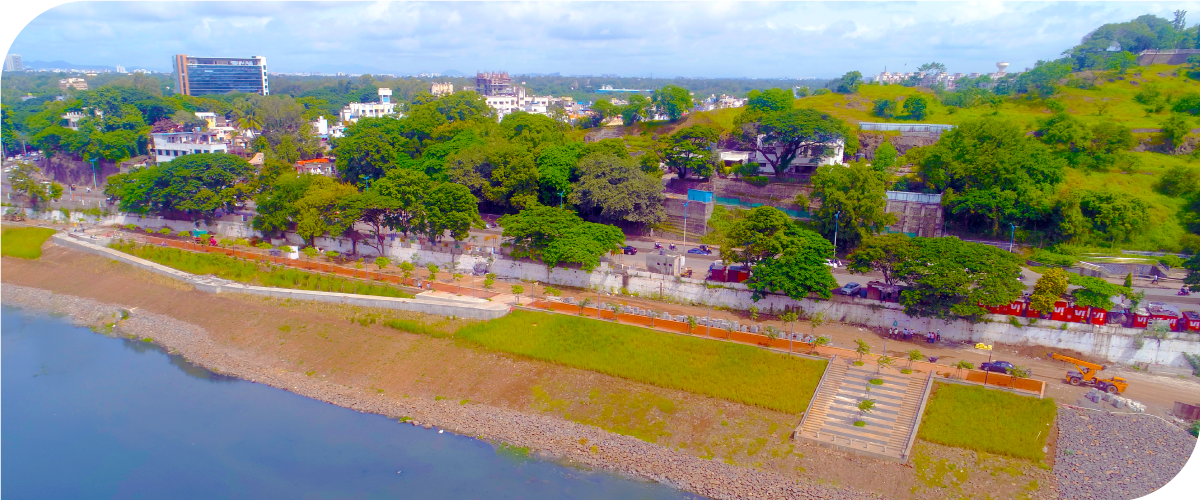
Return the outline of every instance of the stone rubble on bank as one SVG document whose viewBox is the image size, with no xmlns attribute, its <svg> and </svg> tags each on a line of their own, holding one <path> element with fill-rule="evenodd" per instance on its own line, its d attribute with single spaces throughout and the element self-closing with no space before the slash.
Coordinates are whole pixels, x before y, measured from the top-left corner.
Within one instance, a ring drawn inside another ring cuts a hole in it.
<svg viewBox="0 0 1200 500">
<path fill-rule="evenodd" d="M 502 442 L 536 451 L 537 456 L 571 462 L 657 481 L 683 490 L 718 499 L 867 499 L 881 496 L 848 489 L 801 483 L 781 475 L 704 459 L 680 453 L 631 437 L 545 415 L 534 415 L 503 408 L 445 400 L 437 401 L 414 397 L 397 400 L 319 380 L 254 361 L 253 354 L 215 344 L 203 328 L 162 315 L 135 311 L 129 318 L 116 324 L 115 333 L 146 338 L 214 372 L 268 385 L 358 411 L 375 413 L 394 418 L 411 417 L 411 423 L 427 429 L 438 428 L 463 435 Z M 0 300 L 3 304 L 65 315 L 78 324 L 92 326 L 114 323 L 120 318 L 122 307 L 39 289 L 5 284 L 0 290 Z"/>
<path fill-rule="evenodd" d="M 1058 479 L 1061 498 L 1068 500 L 1126 500 L 1142 497 L 1160 488 L 1173 479 L 1184 467 L 1197 443 L 1196 439 L 1186 432 L 1154 416 L 1130 413 L 1115 413 L 1068 408 L 1060 408 L 1057 415 L 1058 433 L 1054 472 Z"/>
</svg>

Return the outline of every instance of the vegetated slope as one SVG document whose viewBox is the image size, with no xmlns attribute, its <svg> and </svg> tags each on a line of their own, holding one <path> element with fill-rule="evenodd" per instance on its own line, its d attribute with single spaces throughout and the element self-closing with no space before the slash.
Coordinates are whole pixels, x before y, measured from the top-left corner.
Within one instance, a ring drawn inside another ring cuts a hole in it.
<svg viewBox="0 0 1200 500">
<path fill-rule="evenodd" d="M 827 362 L 773 353 L 756 347 L 681 336 L 620 324 L 564 315 L 515 311 L 505 317 L 464 327 L 454 334 L 456 338 L 480 344 L 486 348 L 599 372 L 628 379 L 730 400 L 796 414 L 806 409 Z"/>
<path fill-rule="evenodd" d="M 1041 399 L 975 386 L 935 383 L 920 426 L 918 437 L 927 441 L 979 451 L 1008 455 L 1033 460 L 1042 460 L 1044 456 L 1043 448 L 1050 431 L 1050 425 L 1056 415 L 1056 407 L 1052 398 Z"/>
<path fill-rule="evenodd" d="M 27 259 L 38 259 L 41 255 L 41 247 L 48 238 L 55 233 L 54 229 L 31 227 L 5 227 L 0 235 L 0 254 L 7 256 L 12 256 Z"/>
</svg>

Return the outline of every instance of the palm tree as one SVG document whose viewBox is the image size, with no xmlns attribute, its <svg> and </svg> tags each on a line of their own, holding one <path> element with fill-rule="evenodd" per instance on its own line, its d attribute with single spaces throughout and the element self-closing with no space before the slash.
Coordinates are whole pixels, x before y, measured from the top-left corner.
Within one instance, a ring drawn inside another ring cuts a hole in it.
<svg viewBox="0 0 1200 500">
<path fill-rule="evenodd" d="M 821 336 L 815 338 L 811 344 L 811 347 L 809 353 L 810 354 L 814 353 L 816 348 L 818 346 L 828 345 L 830 342 L 830 337 Z"/>
</svg>

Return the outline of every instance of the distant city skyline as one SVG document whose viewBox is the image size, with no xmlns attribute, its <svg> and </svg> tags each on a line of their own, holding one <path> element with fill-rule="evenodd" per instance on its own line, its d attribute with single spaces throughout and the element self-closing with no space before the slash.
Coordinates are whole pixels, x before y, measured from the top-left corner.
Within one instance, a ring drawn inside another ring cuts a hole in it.
<svg viewBox="0 0 1200 500">
<path fill-rule="evenodd" d="M 267 56 L 273 73 L 383 73 L 401 75 L 507 69 L 511 74 L 614 75 L 630 77 L 830 78 L 855 69 L 868 76 L 883 71 L 914 71 L 921 63 L 943 62 L 950 72 L 993 72 L 997 61 L 1011 62 L 1010 71 L 1021 71 L 1041 59 L 1053 59 L 1103 23 L 1127 21 L 1145 13 L 1169 18 L 1175 9 L 1189 10 L 1200 21 L 1200 6 L 1187 1 L 1178 4 L 1123 2 L 1081 3 L 949 3 L 698 3 L 412 3 L 267 3 L 86 2 L 60 5 L 39 16 L 19 33 L 8 53 L 20 54 L 25 61 L 65 61 L 83 66 L 107 66 L 170 71 L 174 53 L 227 57 Z"/>
</svg>

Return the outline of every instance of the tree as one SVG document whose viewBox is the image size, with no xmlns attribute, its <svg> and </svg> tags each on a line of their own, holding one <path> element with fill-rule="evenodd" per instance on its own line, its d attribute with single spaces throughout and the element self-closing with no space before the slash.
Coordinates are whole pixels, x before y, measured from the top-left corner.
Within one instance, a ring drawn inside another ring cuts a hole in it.
<svg viewBox="0 0 1200 500">
<path fill-rule="evenodd" d="M 1030 297 L 1029 308 L 1042 313 L 1052 312 L 1055 302 L 1067 291 L 1069 281 L 1068 273 L 1059 268 L 1051 268 L 1039 278 Z"/>
<path fill-rule="evenodd" d="M 881 370 L 886 367 L 890 368 L 894 368 L 895 363 L 895 359 L 885 355 L 883 355 L 876 359 L 877 368 L 876 373 L 880 373 Z"/>
<path fill-rule="evenodd" d="M 874 158 L 871 164 L 876 171 L 882 175 L 886 175 L 890 173 L 892 169 L 896 166 L 898 154 L 894 146 L 889 142 L 885 140 L 881 145 L 877 147 L 874 153 Z"/>
<path fill-rule="evenodd" d="M 886 186 L 880 173 L 862 161 L 844 165 L 825 165 L 818 168 L 812 179 L 812 199 L 819 200 L 820 206 L 813 215 L 814 227 L 823 234 L 832 239 L 836 230 L 839 240 L 838 245 L 843 248 L 856 246 L 864 237 L 882 232 L 884 228 L 896 222 L 897 216 L 886 212 Z"/>
<path fill-rule="evenodd" d="M 501 217 L 499 223 L 504 228 L 503 236 L 510 239 L 503 245 L 510 247 L 515 258 L 528 258 L 539 259 L 552 268 L 564 263 L 573 263 L 590 272 L 598 265 L 600 257 L 619 250 L 625 241 L 623 232 L 614 226 L 585 222 L 572 211 L 539 205 L 514 214 Z"/>
<path fill-rule="evenodd" d="M 997 117 L 988 117 L 967 122 L 944 134 L 937 143 L 922 151 L 917 172 L 924 184 L 944 192 L 943 204 L 951 214 L 963 216 L 963 223 L 970 223 L 973 217 L 991 222 L 991 234 L 998 235 L 1001 222 L 1020 223 L 1045 216 L 1052 210 L 1055 186 L 1064 180 L 1064 162 L 1039 141 L 1026 135 L 1022 129 L 1008 120 Z"/>
<path fill-rule="evenodd" d="M 266 234 L 279 235 L 286 231 L 293 229 L 298 219 L 299 212 L 297 202 L 304 196 L 314 179 L 319 176 L 305 174 L 301 175 L 293 172 L 281 175 L 271 182 L 269 189 L 262 190 L 255 198 L 256 215 L 252 222 L 253 228 Z"/>
<path fill-rule="evenodd" d="M 862 81 L 862 74 L 857 71 L 851 71 L 846 73 L 840 78 L 832 80 L 827 84 L 827 88 L 831 89 L 835 92 L 843 94 L 849 94 L 857 92 L 858 88 Z"/>
<path fill-rule="evenodd" d="M 1162 130 L 1160 136 L 1163 140 L 1165 144 L 1169 144 L 1172 151 L 1177 150 L 1184 144 L 1186 136 L 1191 131 L 1191 126 L 1188 119 L 1179 113 L 1173 113 L 1160 125 Z"/>
<path fill-rule="evenodd" d="M 706 126 L 692 126 L 685 128 L 679 129 L 670 136 L 663 151 L 663 158 L 668 168 L 674 170 L 680 179 L 685 179 L 691 174 L 697 177 L 706 178 L 712 175 L 714 163 L 713 158 L 713 148 L 719 137 L 719 131 Z"/>
<path fill-rule="evenodd" d="M 753 292 L 752 298 L 756 301 L 768 293 L 782 293 L 795 300 L 807 298 L 814 293 L 820 298 L 828 299 L 832 296 L 830 290 L 837 287 L 837 283 L 825 261 L 833 256 L 833 249 L 831 244 L 817 233 L 792 224 L 778 237 L 780 253 L 766 257 L 753 266 L 751 277 L 745 283 Z"/>
<path fill-rule="evenodd" d="M 327 234 L 335 238 L 353 230 L 353 226 L 360 218 L 359 206 L 356 200 L 357 190 L 354 186 L 339 182 L 326 176 L 314 176 L 302 197 L 295 203 L 296 211 L 296 231 L 308 245 L 315 246 L 315 238 Z M 351 237 L 353 243 L 357 245 L 357 239 Z M 357 253 L 356 248 L 352 248 L 352 253 Z"/>
<path fill-rule="evenodd" d="M 1184 263 L 1184 268 L 1188 270 L 1188 274 L 1184 277 L 1184 284 L 1187 285 L 1190 291 L 1200 291 L 1200 252 L 1197 252 Z"/>
<path fill-rule="evenodd" d="M 954 366 L 956 369 L 956 375 L 961 373 L 961 370 L 967 370 L 969 371 L 974 369 L 974 364 L 963 360 L 958 362 Z"/>
<path fill-rule="evenodd" d="M 848 269 L 854 272 L 863 274 L 872 271 L 882 272 L 885 283 L 889 285 L 894 285 L 896 280 L 896 268 L 903 262 L 911 258 L 916 250 L 908 236 L 902 233 L 891 233 L 880 235 L 870 235 L 863 238 L 862 242 L 848 258 L 849 262 Z"/>
<path fill-rule="evenodd" d="M 1069 277 L 1069 283 L 1080 287 L 1071 292 L 1076 305 L 1109 310 L 1113 308 L 1112 297 L 1119 295 L 1127 295 L 1133 292 L 1130 288 L 1110 283 L 1105 280 L 1089 276 L 1078 275 L 1072 273 Z"/>
<path fill-rule="evenodd" d="M 856 346 L 855 351 L 858 358 L 858 363 L 862 361 L 863 357 L 869 355 L 871 351 L 870 345 L 861 339 L 854 339 Z"/>
<path fill-rule="evenodd" d="M 766 112 L 775 112 L 792 109 L 794 100 L 793 92 L 789 89 L 775 88 L 760 90 L 755 89 L 747 93 L 747 97 L 746 108 Z M 808 93 L 805 88 L 805 95 Z"/>
<path fill-rule="evenodd" d="M 605 98 L 595 100 L 592 106 L 592 110 L 597 116 L 596 124 L 599 125 L 603 124 L 608 118 L 621 115 L 621 111 L 619 107 L 612 104 L 610 100 Z"/>
<path fill-rule="evenodd" d="M 1019 272 L 1019 259 L 1014 255 L 994 247 L 960 240 L 952 237 L 919 238 L 912 241 L 915 250 L 911 258 L 900 263 L 896 269 L 897 281 L 909 287 L 901 293 L 900 302 L 909 316 L 976 321 L 988 312 L 984 306 L 997 306 L 1010 303 L 1022 294 L 1024 287 L 1015 277 Z"/>
<path fill-rule="evenodd" d="M 483 221 L 479 216 L 478 201 L 466 186 L 448 182 L 437 183 L 426 195 L 424 204 L 425 222 L 422 232 L 433 242 L 439 241 L 448 233 L 456 241 L 464 240 L 469 234 L 470 228 L 483 228 Z"/>
<path fill-rule="evenodd" d="M 380 271 L 385 268 L 390 264 L 390 260 L 386 257 L 382 256 L 378 256 L 374 261 L 375 264 Z"/>
<path fill-rule="evenodd" d="M 392 167 L 396 152 L 391 140 L 381 127 L 369 127 L 371 122 L 364 123 L 365 119 L 347 129 L 346 136 L 338 141 L 334 153 L 337 159 L 335 164 L 341 179 L 352 184 L 357 184 L 366 178 L 379 179 Z M 378 120 L 392 120 L 390 119 L 374 119 Z"/>
<path fill-rule="evenodd" d="M 535 151 L 545 146 L 561 144 L 564 140 L 564 136 L 558 125 L 553 118 L 543 115 L 518 111 L 506 115 L 500 122 L 501 127 L 507 129 L 509 134 L 508 140 L 524 146 L 531 151 Z"/>
<path fill-rule="evenodd" d="M 521 145 L 496 141 L 486 145 L 467 148 L 447 158 L 446 163 L 450 180 L 467 187 L 480 198 L 487 200 L 501 207 L 526 208 L 537 202 L 539 187 L 539 170 L 536 164 L 534 155 Z"/>
<path fill-rule="evenodd" d="M 888 119 L 895 117 L 897 109 L 896 101 L 890 99 L 883 98 L 879 99 L 876 99 L 872 102 L 874 115 L 881 118 Z"/>
<path fill-rule="evenodd" d="M 1117 241 L 1128 241 L 1132 236 L 1141 233 L 1149 222 L 1149 206 L 1139 198 L 1132 198 L 1109 188 L 1101 191 L 1069 191 L 1060 198 L 1059 210 L 1063 217 L 1059 230 L 1065 235 L 1082 240 L 1093 233 L 1113 244 Z"/>
<path fill-rule="evenodd" d="M 624 125 L 628 127 L 640 121 L 646 117 L 648 109 L 652 102 L 644 96 L 639 94 L 630 96 L 629 103 L 622 108 L 621 114 L 623 118 Z"/>
<path fill-rule="evenodd" d="M 662 186 L 658 179 L 644 174 L 635 160 L 599 153 L 593 153 L 581 159 L 577 168 L 579 180 L 573 184 L 569 197 L 570 203 L 577 206 L 582 214 L 603 222 L 629 222 L 643 224 L 656 224 L 664 219 Z"/>
<path fill-rule="evenodd" d="M 725 222 L 713 221 L 714 232 L 710 234 L 713 244 L 719 245 L 722 259 L 726 262 L 740 262 L 750 267 L 762 260 L 783 252 L 780 237 L 791 225 L 792 221 L 785 213 L 776 208 L 768 206 L 761 206 L 753 209 L 747 213 L 739 210 Z"/>
<path fill-rule="evenodd" d="M 210 222 L 219 208 L 229 213 L 242 205 L 251 196 L 245 183 L 254 170 L 244 159 L 237 156 L 221 153 L 201 153 L 179 157 L 169 162 L 109 177 L 104 194 L 119 198 L 121 211 L 145 214 L 150 213 L 185 217 L 191 220 L 203 219 Z"/>
<path fill-rule="evenodd" d="M 435 282 L 437 274 L 440 270 L 438 266 L 432 262 L 427 263 L 426 267 L 429 273 L 429 279 Z"/>
<path fill-rule="evenodd" d="M 779 316 L 779 320 L 786 325 L 793 325 L 800 318 L 796 311 L 789 310 Z M 793 351 L 793 331 L 789 326 L 789 352 Z"/>
<path fill-rule="evenodd" d="M 53 200 L 61 197 L 63 189 L 62 185 L 56 182 L 44 184 L 34 176 L 38 169 L 32 164 L 21 162 L 12 169 L 9 180 L 13 190 L 24 195 L 30 199 L 30 203 L 36 207 L 40 202 Z"/>
<path fill-rule="evenodd" d="M 669 121 L 676 121 L 695 105 L 690 94 L 687 90 L 677 86 L 672 85 L 668 85 L 654 92 L 652 99 L 653 104 L 661 111 L 668 115 Z"/>
<path fill-rule="evenodd" d="M 407 239 L 412 232 L 421 233 L 427 222 L 426 195 L 434 184 L 423 171 L 397 168 L 387 172 L 386 176 L 373 183 L 367 193 L 380 197 L 385 202 L 375 205 L 381 211 L 377 214 L 381 219 L 381 224 L 393 231 L 401 233 Z"/>
<path fill-rule="evenodd" d="M 924 355 L 920 351 L 916 349 L 912 349 L 905 353 L 907 357 L 908 364 L 908 368 L 911 369 L 913 362 L 918 361 L 924 359 Z"/>
<path fill-rule="evenodd" d="M 905 99 L 903 103 L 903 108 L 909 120 L 922 120 L 927 116 L 928 100 L 925 96 L 919 95 L 913 95 Z"/>
<path fill-rule="evenodd" d="M 787 169 L 801 151 L 810 151 L 814 157 L 826 154 L 826 145 L 845 140 L 848 149 L 853 139 L 856 148 L 857 140 L 842 120 L 812 109 L 802 108 L 769 113 L 746 111 L 735 122 L 735 132 L 742 147 L 752 149 L 780 175 Z"/>
<path fill-rule="evenodd" d="M 944 73 L 948 70 L 944 64 L 936 62 L 931 62 L 929 63 L 925 63 L 921 65 L 917 68 L 917 72 L 926 73 Z"/>
</svg>

